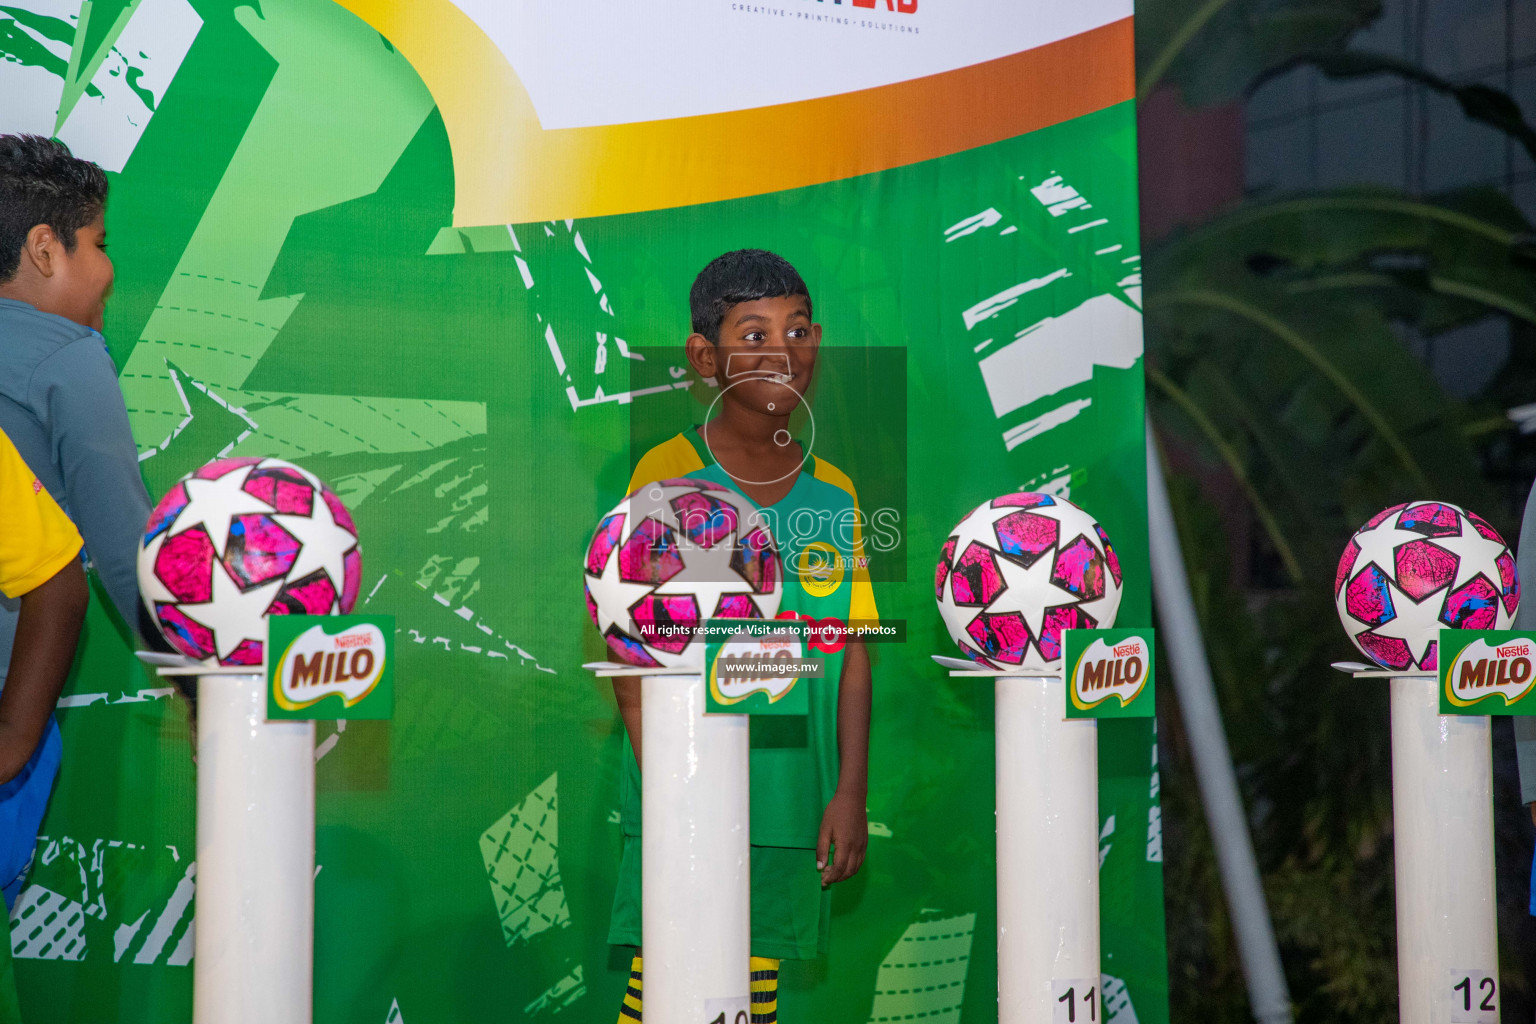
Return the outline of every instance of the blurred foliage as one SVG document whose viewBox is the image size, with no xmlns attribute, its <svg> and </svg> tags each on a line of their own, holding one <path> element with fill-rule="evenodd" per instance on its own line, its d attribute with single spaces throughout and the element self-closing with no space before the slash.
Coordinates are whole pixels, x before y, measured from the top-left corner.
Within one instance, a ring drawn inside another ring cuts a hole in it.
<svg viewBox="0 0 1536 1024">
<path fill-rule="evenodd" d="M 1519 512 L 1489 466 L 1518 443 L 1505 409 L 1536 393 L 1536 353 L 1519 344 L 1484 393 L 1464 399 L 1448 394 L 1410 347 L 1494 315 L 1536 337 L 1536 234 L 1500 191 L 1485 187 L 1426 197 L 1364 187 L 1251 198 L 1207 222 L 1145 247 L 1144 284 L 1149 408 L 1159 441 L 1172 459 L 1171 496 L 1298 1022 L 1383 1022 L 1397 1019 L 1388 699 L 1385 686 L 1353 681 L 1329 668 L 1330 661 L 1355 655 L 1337 623 L 1329 584 L 1347 538 L 1372 512 L 1401 501 L 1434 497 L 1473 507 L 1514 541 Z M 1536 134 L 1509 95 L 1481 85 L 1456 85 L 1400 59 L 1348 50 L 1349 38 L 1381 13 L 1377 0 L 1143 0 L 1137 9 L 1139 96 L 1172 86 L 1193 106 L 1237 100 L 1279 73 L 1306 64 L 1335 79 L 1384 75 L 1453 97 L 1464 114 L 1536 155 Z M 1174 1021 L 1243 1020 L 1251 1014 L 1191 763 L 1169 688 L 1163 734 L 1168 747 L 1163 794 Z M 1529 1014 L 1531 931 L 1525 912 L 1531 833 L 1505 756 L 1499 787 L 1500 919 L 1506 1018 Z M 1159 195 L 1158 167 L 1143 165 L 1144 196 Z"/>
<path fill-rule="evenodd" d="M 1381 0 L 1144 0 L 1136 8 L 1136 55 L 1138 71 L 1138 98 L 1145 100 L 1158 85 L 1175 83 L 1192 105 L 1207 105 L 1234 99 L 1247 93 L 1262 76 L 1307 53 L 1323 53 L 1341 49 L 1350 35 L 1380 15 Z"/>
<path fill-rule="evenodd" d="M 1292 61 L 1294 65 L 1311 65 L 1331 79 L 1349 79 L 1386 74 L 1425 87 L 1454 99 L 1468 119 L 1482 123 L 1506 133 L 1523 146 L 1527 153 L 1536 159 L 1536 132 L 1525 121 L 1518 105 L 1507 93 L 1479 84 L 1457 85 L 1412 63 L 1390 55 L 1354 51 L 1304 53 Z M 1288 69 L 1290 65 L 1272 70 L 1271 75 Z"/>
</svg>

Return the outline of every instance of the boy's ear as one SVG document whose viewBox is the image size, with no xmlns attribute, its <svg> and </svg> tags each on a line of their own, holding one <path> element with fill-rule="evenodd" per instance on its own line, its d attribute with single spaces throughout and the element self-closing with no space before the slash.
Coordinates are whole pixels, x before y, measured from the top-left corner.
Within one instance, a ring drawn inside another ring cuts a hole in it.
<svg viewBox="0 0 1536 1024">
<path fill-rule="evenodd" d="M 31 228 L 26 235 L 21 254 L 29 260 L 43 277 L 52 277 L 57 267 L 56 257 L 63 251 L 63 244 L 48 224 L 39 224 Z"/>
<path fill-rule="evenodd" d="M 717 378 L 719 373 L 717 347 L 701 334 L 693 333 L 688 336 L 685 343 L 685 353 L 691 368 L 703 378 Z"/>
</svg>

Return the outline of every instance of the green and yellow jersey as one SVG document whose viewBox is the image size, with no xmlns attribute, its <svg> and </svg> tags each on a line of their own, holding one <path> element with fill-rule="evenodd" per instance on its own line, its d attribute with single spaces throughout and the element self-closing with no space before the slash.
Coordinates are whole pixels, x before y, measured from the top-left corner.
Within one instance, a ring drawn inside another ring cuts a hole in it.
<svg viewBox="0 0 1536 1024">
<path fill-rule="evenodd" d="M 849 623 L 874 625 L 878 619 L 864 548 L 861 514 L 855 489 L 848 476 L 821 458 L 808 454 L 788 495 L 762 510 L 777 541 L 785 569 L 780 618 L 793 617 L 844 629 Z M 831 638 L 814 641 L 808 655 L 825 659 L 825 677 L 801 682 L 809 687 L 809 716 L 753 717 L 751 747 L 751 843 L 757 846 L 815 848 L 823 810 L 836 790 L 839 768 L 836 728 L 839 687 L 847 637 L 840 633 Z M 693 477 L 736 488 L 728 473 L 715 461 L 695 427 L 647 451 L 631 477 L 629 493 L 656 480 Z M 640 835 L 640 784 L 638 767 L 626 735 L 621 790 L 621 820 L 625 835 Z"/>
</svg>

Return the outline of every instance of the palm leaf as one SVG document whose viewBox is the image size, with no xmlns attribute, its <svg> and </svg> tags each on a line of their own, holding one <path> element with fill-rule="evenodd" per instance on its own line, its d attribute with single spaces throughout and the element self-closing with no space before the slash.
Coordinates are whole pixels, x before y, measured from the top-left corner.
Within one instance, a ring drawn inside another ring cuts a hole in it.
<svg viewBox="0 0 1536 1024">
<path fill-rule="evenodd" d="M 1382 189 L 1358 189 L 1325 194 L 1310 194 L 1250 203 L 1148 254 L 1148 279 L 1155 282 L 1216 284 L 1246 289 L 1258 278 L 1286 285 L 1292 295 L 1315 291 L 1356 292 L 1353 299 L 1433 335 L 1495 312 L 1527 321 L 1536 310 L 1536 253 L 1530 252 L 1530 226 L 1505 195 L 1488 188 L 1461 190 L 1424 201 Z"/>
<path fill-rule="evenodd" d="M 1156 367 L 1148 365 L 1146 372 L 1148 379 L 1174 402 L 1198 429 L 1240 485 L 1250 505 L 1280 556 L 1292 581 L 1299 585 L 1303 580 L 1301 566 L 1273 513 L 1254 487 L 1244 461 L 1196 402 Z"/>
<path fill-rule="evenodd" d="M 1223 311 L 1246 321 L 1290 348 L 1314 366 L 1355 408 L 1371 425 L 1394 454 L 1402 468 L 1409 474 L 1414 483 L 1428 491 L 1429 482 L 1418 462 L 1397 431 L 1357 384 L 1344 373 L 1311 341 L 1261 307 L 1235 296 L 1209 289 L 1192 288 L 1169 292 L 1160 292 L 1148 297 L 1147 308 L 1183 306 L 1197 306 Z"/>
<path fill-rule="evenodd" d="M 1432 73 L 1420 66 L 1391 55 L 1357 51 L 1336 51 L 1300 54 L 1289 64 L 1268 69 L 1259 78 L 1256 85 L 1294 66 L 1307 65 L 1315 67 L 1329 78 L 1348 79 L 1387 74 L 1421 85 L 1455 100 L 1469 120 L 1484 124 L 1508 135 L 1522 146 L 1536 160 L 1536 130 L 1527 123 L 1517 102 L 1505 92 L 1481 84 L 1457 85 Z"/>
</svg>

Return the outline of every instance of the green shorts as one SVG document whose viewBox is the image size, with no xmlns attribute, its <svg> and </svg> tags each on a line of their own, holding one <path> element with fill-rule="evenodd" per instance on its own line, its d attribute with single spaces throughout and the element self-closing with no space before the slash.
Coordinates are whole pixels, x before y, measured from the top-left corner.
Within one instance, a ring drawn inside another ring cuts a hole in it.
<svg viewBox="0 0 1536 1024">
<path fill-rule="evenodd" d="M 751 850 L 751 955 L 779 959 L 810 960 L 826 955 L 830 928 L 830 894 L 821 888 L 821 875 L 815 866 L 815 849 L 752 846 Z M 608 941 L 612 945 L 641 946 L 642 839 L 638 836 L 624 836 Z"/>
</svg>

